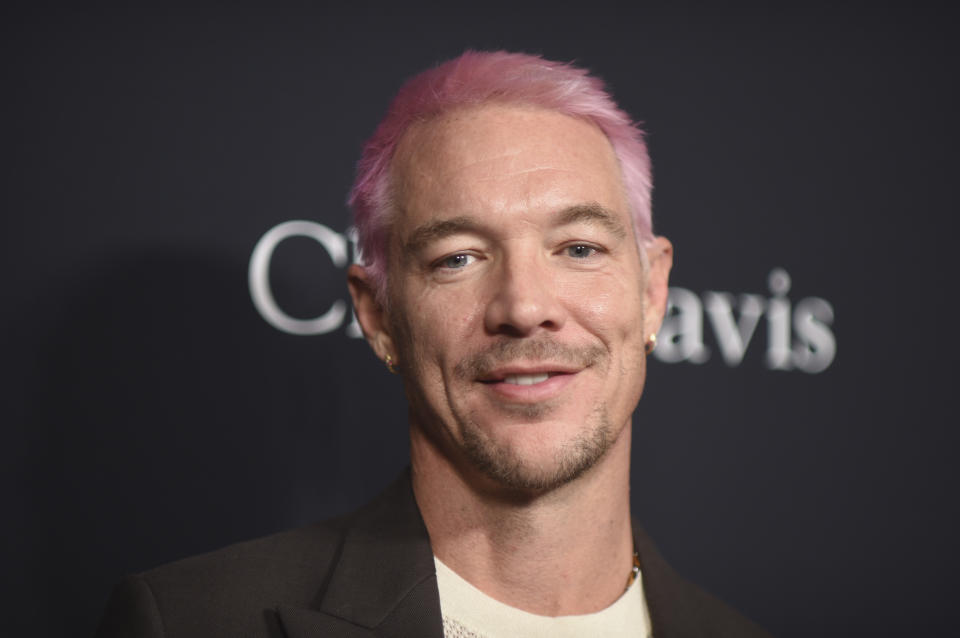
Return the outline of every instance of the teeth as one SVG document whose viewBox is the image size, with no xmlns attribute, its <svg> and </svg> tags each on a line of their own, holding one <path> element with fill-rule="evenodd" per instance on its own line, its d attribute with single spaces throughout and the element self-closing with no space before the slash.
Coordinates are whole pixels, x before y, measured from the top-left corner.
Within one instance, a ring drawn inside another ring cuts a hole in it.
<svg viewBox="0 0 960 638">
<path fill-rule="evenodd" d="M 539 374 L 519 375 L 509 375 L 504 378 L 505 383 L 520 385 L 532 385 L 546 381 L 550 376 L 546 373 Z"/>
</svg>

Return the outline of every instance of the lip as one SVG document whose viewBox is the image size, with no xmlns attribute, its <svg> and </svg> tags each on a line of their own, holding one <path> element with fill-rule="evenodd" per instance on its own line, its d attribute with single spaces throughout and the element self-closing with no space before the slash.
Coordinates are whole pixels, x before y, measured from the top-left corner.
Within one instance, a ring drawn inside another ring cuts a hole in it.
<svg viewBox="0 0 960 638">
<path fill-rule="evenodd" d="M 491 393 L 500 400 L 504 400 L 515 403 L 536 403 L 552 399 L 560 395 L 577 377 L 579 370 L 564 365 L 544 364 L 535 365 L 514 365 L 502 367 L 484 375 L 478 380 L 487 391 Z M 543 381 L 529 385 L 520 385 L 505 382 L 506 376 L 525 375 L 539 375 L 548 374 L 548 378 Z"/>
<path fill-rule="evenodd" d="M 548 374 L 552 376 L 569 375 L 576 374 L 580 369 L 563 364 L 542 363 L 528 365 L 522 364 L 513 364 L 506 366 L 502 366 L 484 374 L 477 380 L 483 383 L 493 383 L 502 382 L 506 376 Z"/>
</svg>

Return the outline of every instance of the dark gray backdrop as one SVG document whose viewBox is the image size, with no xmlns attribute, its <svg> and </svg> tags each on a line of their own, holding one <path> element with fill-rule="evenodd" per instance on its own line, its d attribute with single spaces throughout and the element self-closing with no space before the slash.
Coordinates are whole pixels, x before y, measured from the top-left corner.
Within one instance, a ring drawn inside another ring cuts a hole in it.
<svg viewBox="0 0 960 638">
<path fill-rule="evenodd" d="M 124 573 L 341 512 L 371 496 L 406 464 L 407 450 L 401 388 L 344 325 L 322 336 L 293 336 L 270 326 L 252 305 L 246 272 L 253 246 L 273 225 L 292 219 L 315 220 L 342 234 L 349 224 L 344 201 L 358 153 L 402 79 L 467 47 L 519 49 L 586 65 L 607 80 L 623 107 L 646 123 L 655 169 L 655 225 L 677 246 L 673 284 L 706 300 L 708 290 L 771 297 L 767 273 L 781 267 L 791 275 L 790 303 L 817 297 L 832 305 L 836 355 L 820 374 L 768 368 L 769 322 L 763 317 L 739 365 L 725 364 L 711 322 L 703 318 L 705 362 L 652 363 L 646 393 L 635 418 L 633 508 L 676 567 L 781 636 L 947 635 L 954 623 L 957 418 L 948 406 L 955 381 L 954 276 L 958 48 L 951 11 L 933 5 L 702 9 L 684 3 L 557 6 L 483 2 L 463 9 L 355 2 L 338 6 L 75 9 L 7 6 L 0 21 L 3 175 L 2 413 L 4 634 L 89 636 L 113 583 Z M 343 272 L 314 240 L 298 236 L 277 246 L 270 281 L 279 306 L 295 318 L 318 316 L 344 295 Z"/>
</svg>

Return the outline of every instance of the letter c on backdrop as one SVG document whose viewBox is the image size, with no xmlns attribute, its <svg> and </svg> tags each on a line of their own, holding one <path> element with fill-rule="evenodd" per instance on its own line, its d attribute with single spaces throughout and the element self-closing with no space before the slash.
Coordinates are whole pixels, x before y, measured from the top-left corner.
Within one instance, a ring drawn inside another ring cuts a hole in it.
<svg viewBox="0 0 960 638">
<path fill-rule="evenodd" d="M 292 220 L 277 225 L 265 233 L 255 246 L 249 263 L 248 280 L 251 297 L 256 309 L 269 324 L 286 333 L 298 335 L 316 335 L 331 332 L 341 325 L 347 313 L 347 304 L 341 300 L 336 300 L 324 314 L 311 319 L 299 319 L 289 316 L 278 306 L 270 288 L 269 275 L 270 264 L 277 245 L 285 239 L 296 236 L 310 237 L 322 245 L 337 268 L 346 267 L 348 257 L 347 242 L 346 238 L 319 223 L 305 220 Z"/>
</svg>

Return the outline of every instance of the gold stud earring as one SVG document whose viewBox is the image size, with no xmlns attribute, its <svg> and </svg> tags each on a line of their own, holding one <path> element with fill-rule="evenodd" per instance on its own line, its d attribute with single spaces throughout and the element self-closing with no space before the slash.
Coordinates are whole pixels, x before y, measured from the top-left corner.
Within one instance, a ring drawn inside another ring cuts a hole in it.
<svg viewBox="0 0 960 638">
<path fill-rule="evenodd" d="M 391 355 L 387 354 L 384 361 L 387 368 L 392 374 L 396 374 L 398 372 L 393 359 Z"/>
<path fill-rule="evenodd" d="M 645 354 L 650 355 L 655 348 L 657 343 L 657 337 L 656 333 L 650 334 L 650 336 L 645 345 Z"/>
</svg>

